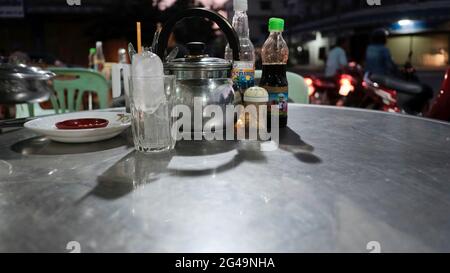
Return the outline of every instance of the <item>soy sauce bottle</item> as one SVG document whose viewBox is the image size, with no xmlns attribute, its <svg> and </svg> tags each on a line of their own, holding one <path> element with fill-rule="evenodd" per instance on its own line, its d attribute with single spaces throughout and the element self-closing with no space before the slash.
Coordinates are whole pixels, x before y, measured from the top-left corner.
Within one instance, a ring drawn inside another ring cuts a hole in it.
<svg viewBox="0 0 450 273">
<path fill-rule="evenodd" d="M 283 128 L 287 126 L 288 116 L 288 83 L 286 74 L 287 70 L 287 65 L 289 54 L 288 46 L 283 38 L 282 33 L 284 30 L 284 20 L 279 18 L 271 18 L 269 21 L 269 30 L 270 34 L 263 46 L 262 51 L 262 58 L 263 66 L 262 77 L 260 82 L 260 86 L 267 90 L 269 94 L 268 113 L 268 122 L 270 126 L 271 117 L 276 114 L 270 112 L 270 107 L 273 105 L 277 105 L 279 112 L 278 116 L 280 128 Z"/>
</svg>

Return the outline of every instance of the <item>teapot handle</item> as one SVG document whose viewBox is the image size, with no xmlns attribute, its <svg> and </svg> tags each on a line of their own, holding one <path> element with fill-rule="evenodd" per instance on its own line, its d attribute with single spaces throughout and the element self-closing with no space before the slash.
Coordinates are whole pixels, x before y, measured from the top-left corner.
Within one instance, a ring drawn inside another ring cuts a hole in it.
<svg viewBox="0 0 450 273">
<path fill-rule="evenodd" d="M 158 40 L 156 53 L 163 61 L 165 58 L 165 53 L 170 35 L 177 22 L 181 21 L 183 19 L 191 17 L 197 17 L 206 18 L 216 23 L 224 33 L 226 36 L 231 49 L 233 50 L 233 58 L 235 61 L 239 61 L 239 57 L 240 45 L 238 36 L 231 24 L 227 21 L 224 17 L 217 13 L 203 8 L 192 8 L 184 11 L 173 17 L 166 22 L 161 31 Z"/>
</svg>

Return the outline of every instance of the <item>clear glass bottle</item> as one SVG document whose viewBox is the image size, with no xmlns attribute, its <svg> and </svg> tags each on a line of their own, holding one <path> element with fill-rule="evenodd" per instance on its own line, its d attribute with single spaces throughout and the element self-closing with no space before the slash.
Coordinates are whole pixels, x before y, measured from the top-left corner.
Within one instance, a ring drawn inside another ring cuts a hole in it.
<svg viewBox="0 0 450 273">
<path fill-rule="evenodd" d="M 289 56 L 289 49 L 286 42 L 283 38 L 282 33 L 284 30 L 284 20 L 279 18 L 271 18 L 269 22 L 269 28 L 270 34 L 263 46 L 262 51 L 263 70 L 260 85 L 268 91 L 269 95 L 269 107 L 272 105 L 277 105 L 279 110 L 279 124 L 281 128 L 287 127 L 288 111 L 288 84 L 286 72 L 287 72 L 287 64 Z M 270 124 L 272 113 L 269 113 L 268 121 Z"/>
<path fill-rule="evenodd" d="M 122 48 L 121 47 L 118 51 L 118 61 L 119 59 L 118 63 L 121 64 L 127 64 L 128 62 L 127 53 L 126 49 Z"/>
<path fill-rule="evenodd" d="M 96 52 L 94 56 L 94 69 L 99 72 L 101 73 L 103 71 L 105 63 L 105 59 L 103 51 L 102 42 L 98 41 L 96 44 Z"/>
<path fill-rule="evenodd" d="M 234 9 L 235 13 L 233 19 L 232 25 L 238 35 L 240 43 L 240 61 L 234 63 L 232 75 L 234 83 L 235 91 L 239 91 L 241 96 L 242 96 L 246 89 L 255 85 L 255 49 L 250 39 L 250 35 L 247 11 L 248 9 L 248 0 L 234 0 Z M 228 44 L 225 51 L 225 59 L 232 61 L 233 59 L 233 52 Z"/>
</svg>

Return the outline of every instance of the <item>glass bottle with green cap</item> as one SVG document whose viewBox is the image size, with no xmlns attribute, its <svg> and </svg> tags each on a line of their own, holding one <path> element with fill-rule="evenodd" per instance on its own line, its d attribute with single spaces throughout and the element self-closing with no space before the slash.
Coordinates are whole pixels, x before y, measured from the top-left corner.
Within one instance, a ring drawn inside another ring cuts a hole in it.
<svg viewBox="0 0 450 273">
<path fill-rule="evenodd" d="M 94 65 L 94 57 L 96 53 L 96 48 L 90 48 L 89 52 L 88 61 L 89 59 L 88 67 L 89 69 L 93 69 L 95 68 Z"/>
<path fill-rule="evenodd" d="M 262 56 L 263 68 L 262 77 L 260 82 L 260 86 L 266 89 L 269 94 L 269 105 L 268 123 L 270 123 L 272 115 L 277 115 L 279 119 L 280 128 L 286 127 L 288 118 L 288 83 L 286 74 L 289 51 L 287 44 L 283 38 L 282 33 L 284 30 L 284 20 L 279 18 L 271 18 L 269 21 L 269 30 L 270 34 L 263 46 L 262 51 Z M 278 114 L 271 112 L 269 108 L 273 105 L 276 105 L 278 109 Z"/>
</svg>

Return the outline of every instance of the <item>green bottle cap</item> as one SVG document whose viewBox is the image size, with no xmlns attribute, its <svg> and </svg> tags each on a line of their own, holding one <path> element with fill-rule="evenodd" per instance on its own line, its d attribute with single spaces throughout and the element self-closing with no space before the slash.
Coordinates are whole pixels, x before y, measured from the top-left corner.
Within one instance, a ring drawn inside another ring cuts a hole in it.
<svg viewBox="0 0 450 273">
<path fill-rule="evenodd" d="M 95 54 L 96 52 L 96 48 L 90 48 L 90 51 L 89 49 L 90 54 Z"/>
<path fill-rule="evenodd" d="M 283 19 L 279 18 L 270 18 L 269 23 L 269 30 L 270 32 L 277 31 L 284 31 L 284 29 L 285 21 Z"/>
</svg>

